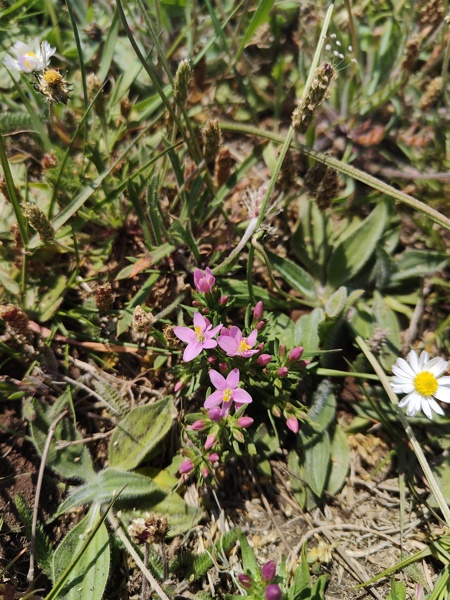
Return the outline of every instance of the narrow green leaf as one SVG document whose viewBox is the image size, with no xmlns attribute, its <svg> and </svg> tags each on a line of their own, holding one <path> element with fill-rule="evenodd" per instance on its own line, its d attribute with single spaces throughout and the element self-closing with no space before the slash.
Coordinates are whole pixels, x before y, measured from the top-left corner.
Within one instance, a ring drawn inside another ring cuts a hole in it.
<svg viewBox="0 0 450 600">
<path fill-rule="evenodd" d="M 138 466 L 153 449 L 160 443 L 171 427 L 173 416 L 173 399 L 169 397 L 149 405 L 135 407 L 118 425 L 111 438 L 109 454 L 109 463 L 111 467 L 116 467 L 121 469 L 130 470 Z"/>
<path fill-rule="evenodd" d="M 243 37 L 239 48 L 237 52 L 235 57 L 234 64 L 236 64 L 240 57 L 247 44 L 250 40 L 258 28 L 264 24 L 267 20 L 269 14 L 276 0 L 261 0 L 255 13 L 254 14 L 249 26 Z"/>
<path fill-rule="evenodd" d="M 255 575 L 259 573 L 260 569 L 259 569 L 255 554 L 248 541 L 244 533 L 240 533 L 239 537 L 241 552 L 243 566 L 245 571 L 250 574 Z"/>
<path fill-rule="evenodd" d="M 380 202 L 372 212 L 351 235 L 343 240 L 334 250 L 328 265 L 328 272 L 327 283 L 331 286 L 335 288 L 348 283 L 354 276 L 358 274 L 373 254 L 386 226 L 388 213 L 385 202 Z"/>
<path fill-rule="evenodd" d="M 107 76 L 112 63 L 117 43 L 119 28 L 119 14 L 116 6 L 112 20 L 109 25 L 108 33 L 104 44 L 98 76 L 101 82 L 104 82 Z"/>
<path fill-rule="evenodd" d="M 396 268 L 389 281 L 390 284 L 403 282 L 408 279 L 416 279 L 435 272 L 445 268 L 448 264 L 449 257 L 445 254 L 437 252 L 419 250 L 411 249 L 407 249 L 396 263 Z"/>
</svg>

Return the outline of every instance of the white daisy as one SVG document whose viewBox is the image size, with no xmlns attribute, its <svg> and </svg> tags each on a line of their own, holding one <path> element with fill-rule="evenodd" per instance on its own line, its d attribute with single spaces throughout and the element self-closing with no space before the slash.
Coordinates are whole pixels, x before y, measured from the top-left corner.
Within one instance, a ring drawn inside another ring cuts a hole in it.
<svg viewBox="0 0 450 600">
<path fill-rule="evenodd" d="M 11 55 L 6 55 L 4 62 L 5 66 L 10 69 L 27 73 L 46 70 L 49 64 L 51 56 L 55 53 L 56 48 L 52 48 L 47 41 L 43 41 L 41 45 L 36 38 L 33 47 L 18 40 L 11 49 Z"/>
<path fill-rule="evenodd" d="M 434 398 L 450 404 L 450 376 L 442 376 L 448 367 L 448 362 L 438 356 L 430 360 L 427 352 L 423 350 L 419 358 L 415 351 L 411 349 L 406 360 L 398 358 L 392 369 L 394 376 L 390 383 L 394 392 L 407 394 L 399 403 L 400 408 L 407 406 L 406 412 L 408 416 L 413 416 L 421 409 L 429 419 L 433 418 L 433 411 L 441 415 L 445 414 Z"/>
</svg>

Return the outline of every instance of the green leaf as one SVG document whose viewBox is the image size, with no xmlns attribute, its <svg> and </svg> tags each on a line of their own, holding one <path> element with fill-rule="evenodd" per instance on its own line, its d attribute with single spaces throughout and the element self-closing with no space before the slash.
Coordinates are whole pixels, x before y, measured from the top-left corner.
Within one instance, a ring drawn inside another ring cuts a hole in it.
<svg viewBox="0 0 450 600">
<path fill-rule="evenodd" d="M 325 313 L 326 317 L 333 318 L 337 318 L 343 311 L 346 305 L 347 297 L 347 292 L 346 287 L 342 286 L 332 294 L 329 299 L 325 307 Z"/>
<path fill-rule="evenodd" d="M 299 436 L 299 440 L 302 462 L 304 468 L 305 478 L 307 483 L 316 496 L 321 497 L 328 476 L 330 464 L 330 441 L 329 436 L 326 430 L 322 431 L 319 436 L 310 428 L 305 425 L 303 427 Z"/>
<path fill-rule="evenodd" d="M 332 495 L 336 494 L 342 489 L 348 472 L 350 455 L 347 439 L 345 434 L 339 425 L 336 426 L 332 435 L 330 448 L 331 458 L 331 467 L 330 472 L 326 486 L 327 491 Z"/>
<path fill-rule="evenodd" d="M 379 358 L 380 362 L 384 369 L 390 370 L 393 364 L 399 355 L 399 351 L 401 343 L 400 338 L 400 328 L 397 316 L 394 311 L 389 308 L 384 301 L 383 296 L 378 292 L 374 292 L 373 314 L 377 328 L 383 331 L 385 335 L 385 343 L 381 346 L 381 350 Z"/>
<path fill-rule="evenodd" d="M 173 401 L 171 396 L 149 405 L 135 407 L 118 425 L 111 438 L 109 454 L 109 463 L 111 467 L 116 467 L 121 469 L 130 470 L 138 466 L 153 449 L 158 445 L 169 430 L 172 424 L 173 414 Z"/>
<path fill-rule="evenodd" d="M 57 425 L 50 443 L 46 461 L 46 465 L 65 478 L 70 479 L 89 480 L 95 476 L 92 460 L 84 443 L 71 444 L 71 442 L 79 442 L 83 440 L 75 425 L 74 421 L 70 414 L 63 418 Z M 65 391 L 59 398 L 56 404 L 49 406 L 39 399 L 25 400 L 23 410 L 24 416 L 30 423 L 30 430 L 32 438 L 37 450 L 42 457 L 50 427 L 57 417 L 65 410 L 71 406 L 71 401 L 70 391 Z"/>
<path fill-rule="evenodd" d="M 402 282 L 408 279 L 416 279 L 443 269 L 448 265 L 448 255 L 442 253 L 422 250 L 407 249 L 396 263 L 396 269 L 389 280 L 389 284 Z"/>
<path fill-rule="evenodd" d="M 48 278 L 45 283 L 46 291 L 36 299 L 33 309 L 34 318 L 41 323 L 48 321 L 56 312 L 63 300 L 64 294 L 67 288 L 67 277 L 61 274 L 57 276 Z"/>
<path fill-rule="evenodd" d="M 154 495 L 154 503 L 161 501 L 167 494 L 149 478 L 135 473 L 112 468 L 108 468 L 99 472 L 94 479 L 87 484 L 76 488 L 73 492 L 59 507 L 56 516 L 58 516 L 75 506 L 80 506 L 91 503 L 102 504 L 111 502 L 121 489 L 119 502 L 131 499 L 139 499 L 150 495 Z"/>
<path fill-rule="evenodd" d="M 306 544 L 303 545 L 302 552 L 302 557 L 300 565 L 296 569 L 294 575 L 294 581 L 292 599 L 306 599 L 310 597 L 311 585 L 311 580 L 306 554 Z"/>
<path fill-rule="evenodd" d="M 406 600 L 406 590 L 402 582 L 396 582 L 393 576 L 391 582 L 391 591 L 386 600 Z"/>
<path fill-rule="evenodd" d="M 375 251 L 377 243 L 380 241 L 387 222 L 387 208 L 385 202 L 380 202 L 372 212 L 359 226 L 353 233 L 340 242 L 334 250 L 328 265 L 327 284 L 334 288 L 347 283 L 360 272 Z"/>
<path fill-rule="evenodd" d="M 336 411 L 336 399 L 333 390 L 333 385 L 327 380 L 323 380 L 319 385 L 313 397 L 313 401 L 308 413 L 308 417 L 313 423 L 315 430 L 321 430 L 327 428 L 330 424 L 334 422 Z"/>
<path fill-rule="evenodd" d="M 49 576 L 51 575 L 52 547 L 42 524 L 38 520 L 35 533 L 35 552 L 38 563 L 42 570 Z M 14 496 L 15 502 L 15 507 L 24 526 L 27 539 L 30 541 L 31 537 L 33 516 L 21 495 L 17 494 Z"/>
<path fill-rule="evenodd" d="M 108 74 L 111 65 L 113 60 L 115 49 L 117 45 L 117 41 L 119 29 L 119 19 L 118 10 L 116 6 L 111 22 L 109 23 L 108 32 L 104 45 L 100 65 L 100 69 L 98 75 L 99 80 L 103 83 Z"/>
<path fill-rule="evenodd" d="M 253 16 L 252 20 L 243 37 L 241 43 L 234 60 L 234 64 L 236 64 L 240 57 L 247 44 L 256 31 L 260 26 L 264 25 L 267 20 L 269 14 L 276 0 L 261 0 L 256 11 Z"/>
<path fill-rule="evenodd" d="M 102 599 L 108 577 L 110 562 L 110 552 L 107 527 L 102 523 L 98 529 L 78 561 L 73 567 L 58 597 L 67 600 L 83 600 Z M 53 583 L 57 582 L 71 564 L 74 558 L 82 548 L 90 532 L 100 517 L 100 508 L 95 505 L 89 512 L 67 535 L 56 549 L 53 560 Z"/>
<path fill-rule="evenodd" d="M 301 345 L 304 347 L 306 355 L 314 355 L 319 348 L 320 342 L 318 330 L 320 324 L 324 319 L 324 311 L 320 308 L 316 308 L 311 313 L 304 315 L 298 319 L 295 325 L 295 345 Z"/>
<path fill-rule="evenodd" d="M 244 533 L 240 533 L 239 538 L 241 551 L 242 561 L 245 572 L 255 576 L 259 574 L 260 570 L 253 550 L 249 544 L 247 539 Z"/>
<path fill-rule="evenodd" d="M 272 266 L 294 290 L 298 292 L 303 296 L 310 300 L 317 300 L 317 291 L 315 282 L 311 277 L 304 269 L 287 258 L 283 258 L 267 250 L 265 250 Z"/>
</svg>

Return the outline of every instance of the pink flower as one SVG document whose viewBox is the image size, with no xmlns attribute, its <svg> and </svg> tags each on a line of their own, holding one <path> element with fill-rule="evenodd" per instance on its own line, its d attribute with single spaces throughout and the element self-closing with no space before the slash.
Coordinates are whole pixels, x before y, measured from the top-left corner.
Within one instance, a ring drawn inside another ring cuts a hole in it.
<svg viewBox="0 0 450 600">
<path fill-rule="evenodd" d="M 217 346 L 217 341 L 212 339 L 224 326 L 220 325 L 212 329 L 210 321 L 197 312 L 193 315 L 194 329 L 187 327 L 176 326 L 173 330 L 175 335 L 182 341 L 188 344 L 184 351 L 183 358 L 185 362 L 191 361 L 199 355 L 203 349 L 210 349 Z"/>
<path fill-rule="evenodd" d="M 288 375 L 289 371 L 287 367 L 283 366 L 279 368 L 277 372 L 279 377 L 285 377 Z"/>
<path fill-rule="evenodd" d="M 225 412 L 219 406 L 215 406 L 208 412 L 209 418 L 213 421 L 218 422 L 225 416 Z"/>
<path fill-rule="evenodd" d="M 202 431 L 205 427 L 206 425 L 204 421 L 200 419 L 198 420 L 197 420 L 191 425 L 191 429 L 194 431 Z"/>
<path fill-rule="evenodd" d="M 215 279 L 210 268 L 207 267 L 204 272 L 198 268 L 194 273 L 194 284 L 198 291 L 205 293 L 210 293 L 215 283 Z"/>
<path fill-rule="evenodd" d="M 208 459 L 211 463 L 215 463 L 219 461 L 220 458 L 218 454 L 216 453 L 212 453 L 208 455 Z"/>
<path fill-rule="evenodd" d="M 296 417 L 292 416 L 291 416 L 287 419 L 286 423 L 287 427 L 294 433 L 298 433 L 299 427 L 299 423 Z"/>
<path fill-rule="evenodd" d="M 253 581 L 251 577 L 249 575 L 245 574 L 238 574 L 238 578 L 241 584 L 244 588 L 249 589 L 252 587 Z"/>
<path fill-rule="evenodd" d="M 235 367 L 228 375 L 226 379 L 218 372 L 214 370 L 210 370 L 210 378 L 212 383 L 217 390 L 208 396 L 205 401 L 204 407 L 208 409 L 222 404 L 223 416 L 227 415 L 233 402 L 239 407 L 244 404 L 252 403 L 252 398 L 249 393 L 242 389 L 238 388 L 240 376 L 239 370 Z"/>
<path fill-rule="evenodd" d="M 255 345 L 257 336 L 257 329 L 253 330 L 247 338 L 244 338 L 240 329 L 236 326 L 232 326 L 229 331 L 224 329 L 224 333 L 219 336 L 218 341 L 219 347 L 226 352 L 227 356 L 232 357 L 237 356 L 241 356 L 245 358 L 249 357 L 258 352 L 258 349 L 252 350 L 250 349 Z"/>
</svg>

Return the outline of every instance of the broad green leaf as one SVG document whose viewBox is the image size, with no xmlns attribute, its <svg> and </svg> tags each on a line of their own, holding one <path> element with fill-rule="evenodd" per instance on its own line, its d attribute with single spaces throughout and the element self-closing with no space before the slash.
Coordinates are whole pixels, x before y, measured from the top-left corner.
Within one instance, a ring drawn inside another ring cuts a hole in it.
<svg viewBox="0 0 450 600">
<path fill-rule="evenodd" d="M 105 589 L 108 577 L 110 564 L 110 553 L 108 533 L 106 526 L 102 523 L 80 558 L 71 571 L 58 597 L 67 600 L 84 600 L 101 599 Z M 53 582 L 56 583 L 71 564 L 74 558 L 81 549 L 90 532 L 100 517 L 100 510 L 97 506 L 92 508 L 89 512 L 66 536 L 55 551 L 53 559 Z"/>
<path fill-rule="evenodd" d="M 327 431 L 323 430 L 319 436 L 309 428 L 305 424 L 300 433 L 299 438 L 301 457 L 304 468 L 305 478 L 307 483 L 316 496 L 320 498 L 322 494 L 328 476 L 330 464 L 330 439 Z"/>
<path fill-rule="evenodd" d="M 268 327 L 267 337 L 267 341 L 271 341 L 278 340 L 280 344 L 286 345 L 286 347 L 291 348 L 295 346 L 295 323 L 284 313 L 274 314 L 270 319 L 270 330 Z"/>
<path fill-rule="evenodd" d="M 333 495 L 337 494 L 341 489 L 344 484 L 348 471 L 350 454 L 346 436 L 339 425 L 336 425 L 331 440 L 330 453 L 331 451 L 331 467 L 330 472 L 326 486 L 327 491 Z"/>
<path fill-rule="evenodd" d="M 76 488 L 73 492 L 60 506 L 57 513 L 57 517 L 73 507 L 91 503 L 102 504 L 111 502 L 117 495 L 120 492 L 119 502 L 138 499 L 153 495 L 154 504 L 161 501 L 165 498 L 166 493 L 149 478 L 139 474 L 114 468 L 108 468 L 101 471 L 87 484 Z"/>
<path fill-rule="evenodd" d="M 259 574 L 260 570 L 257 563 L 254 551 L 249 544 L 247 538 L 243 532 L 239 537 L 241 551 L 242 561 L 245 572 L 246 572 L 255 576 Z"/>
<path fill-rule="evenodd" d="M 386 600 L 406 600 L 406 590 L 402 582 L 396 582 L 393 575 L 391 582 L 391 591 Z"/>
<path fill-rule="evenodd" d="M 396 269 L 390 279 L 390 284 L 402 282 L 408 279 L 415 279 L 444 269 L 449 263 L 449 259 L 448 255 L 442 253 L 422 250 L 408 249 L 401 256 L 396 265 Z"/>
<path fill-rule="evenodd" d="M 387 208 L 385 202 L 380 202 L 372 212 L 349 237 L 345 238 L 334 250 L 328 265 L 328 271 L 327 282 L 331 287 L 336 288 L 347 283 L 361 271 L 374 252 L 381 238 L 387 222 Z"/>
<path fill-rule="evenodd" d="M 292 597 L 300 599 L 309 597 L 305 594 L 301 595 L 302 591 L 310 592 L 311 586 L 311 578 L 308 565 L 306 554 L 306 542 L 302 549 L 302 556 L 301 563 L 297 567 L 294 574 L 294 579 L 293 592 Z"/>
<path fill-rule="evenodd" d="M 303 296 L 310 300 L 317 300 L 317 295 L 316 284 L 309 274 L 304 269 L 287 258 L 283 258 L 267 250 L 265 250 L 272 266 L 292 288 Z"/>
<path fill-rule="evenodd" d="M 346 305 L 347 297 L 347 292 L 346 287 L 342 286 L 332 294 L 329 299 L 325 307 L 325 315 L 331 318 L 337 318 L 343 311 Z"/>
<path fill-rule="evenodd" d="M 167 517 L 170 528 L 168 535 L 171 537 L 182 534 L 196 526 L 205 515 L 203 510 L 200 507 L 189 505 L 174 491 L 179 482 L 178 478 L 171 475 L 165 470 L 158 470 L 154 468 L 144 468 L 138 470 L 138 473 L 149 477 L 166 495 L 162 500 L 155 502 L 152 497 L 144 498 L 140 498 L 139 503 L 139 509 L 134 509 L 122 508 L 121 513 L 121 519 L 127 526 L 132 519 L 140 517 L 145 518 L 150 513 L 156 513 Z"/>
<path fill-rule="evenodd" d="M 18 283 L 0 266 L 0 283 L 5 289 L 8 293 L 15 297 L 19 296 L 20 292 L 20 287 Z"/>
<path fill-rule="evenodd" d="M 46 461 L 46 465 L 66 479 L 91 480 L 95 475 L 91 458 L 85 444 L 81 443 L 71 444 L 71 442 L 80 442 L 83 438 L 76 428 L 74 420 L 69 410 L 68 415 L 61 420 L 57 425 L 50 443 Z M 70 407 L 70 392 L 66 391 L 60 396 L 56 404 L 49 406 L 39 399 L 25 400 L 23 409 L 24 417 L 30 422 L 30 432 L 37 450 L 42 457 L 50 427 L 57 417 L 66 409 Z"/>
<path fill-rule="evenodd" d="M 54 277 L 49 277 L 45 283 L 46 291 L 40 295 L 36 297 L 32 311 L 34 317 L 39 323 L 43 323 L 49 320 L 56 312 L 63 300 L 64 294 L 67 288 L 67 277 L 61 274 Z"/>
<path fill-rule="evenodd" d="M 303 265 L 317 280 L 322 281 L 326 265 L 327 254 L 329 250 L 328 245 L 328 239 L 331 233 L 327 216 L 319 210 L 315 202 L 310 201 L 307 197 L 301 197 L 298 202 L 299 210 L 299 224 L 297 229 L 293 234 L 291 242 L 291 246 L 294 253 Z"/>
<path fill-rule="evenodd" d="M 315 430 L 321 430 L 326 428 L 334 421 L 336 412 L 336 399 L 333 390 L 333 385 L 327 380 L 323 380 L 319 385 L 313 397 L 313 401 L 308 413 L 309 418 L 313 425 Z"/>
<path fill-rule="evenodd" d="M 305 350 L 305 354 L 310 355 L 314 355 L 317 350 L 319 349 L 320 341 L 318 330 L 320 324 L 324 319 L 324 311 L 320 308 L 316 308 L 310 313 L 302 316 L 295 324 L 295 345 L 302 345 Z"/>
<path fill-rule="evenodd" d="M 258 7 L 243 37 L 239 48 L 237 52 L 234 60 L 234 64 L 236 64 L 240 57 L 247 44 L 250 40 L 258 28 L 266 23 L 269 14 L 276 0 L 260 0 Z"/>
<path fill-rule="evenodd" d="M 109 454 L 109 463 L 111 467 L 116 467 L 121 469 L 130 470 L 138 466 L 153 449 L 158 445 L 169 430 L 172 424 L 173 414 L 173 401 L 171 396 L 152 404 L 135 407 L 117 426 L 111 438 Z"/>
<path fill-rule="evenodd" d="M 381 346 L 381 350 L 379 358 L 381 364 L 386 370 L 390 370 L 393 364 L 399 355 L 399 351 L 401 343 L 400 338 L 400 326 L 396 314 L 385 303 L 381 294 L 375 291 L 374 296 L 373 313 L 375 321 L 375 326 L 385 333 L 385 343 Z"/>
</svg>

